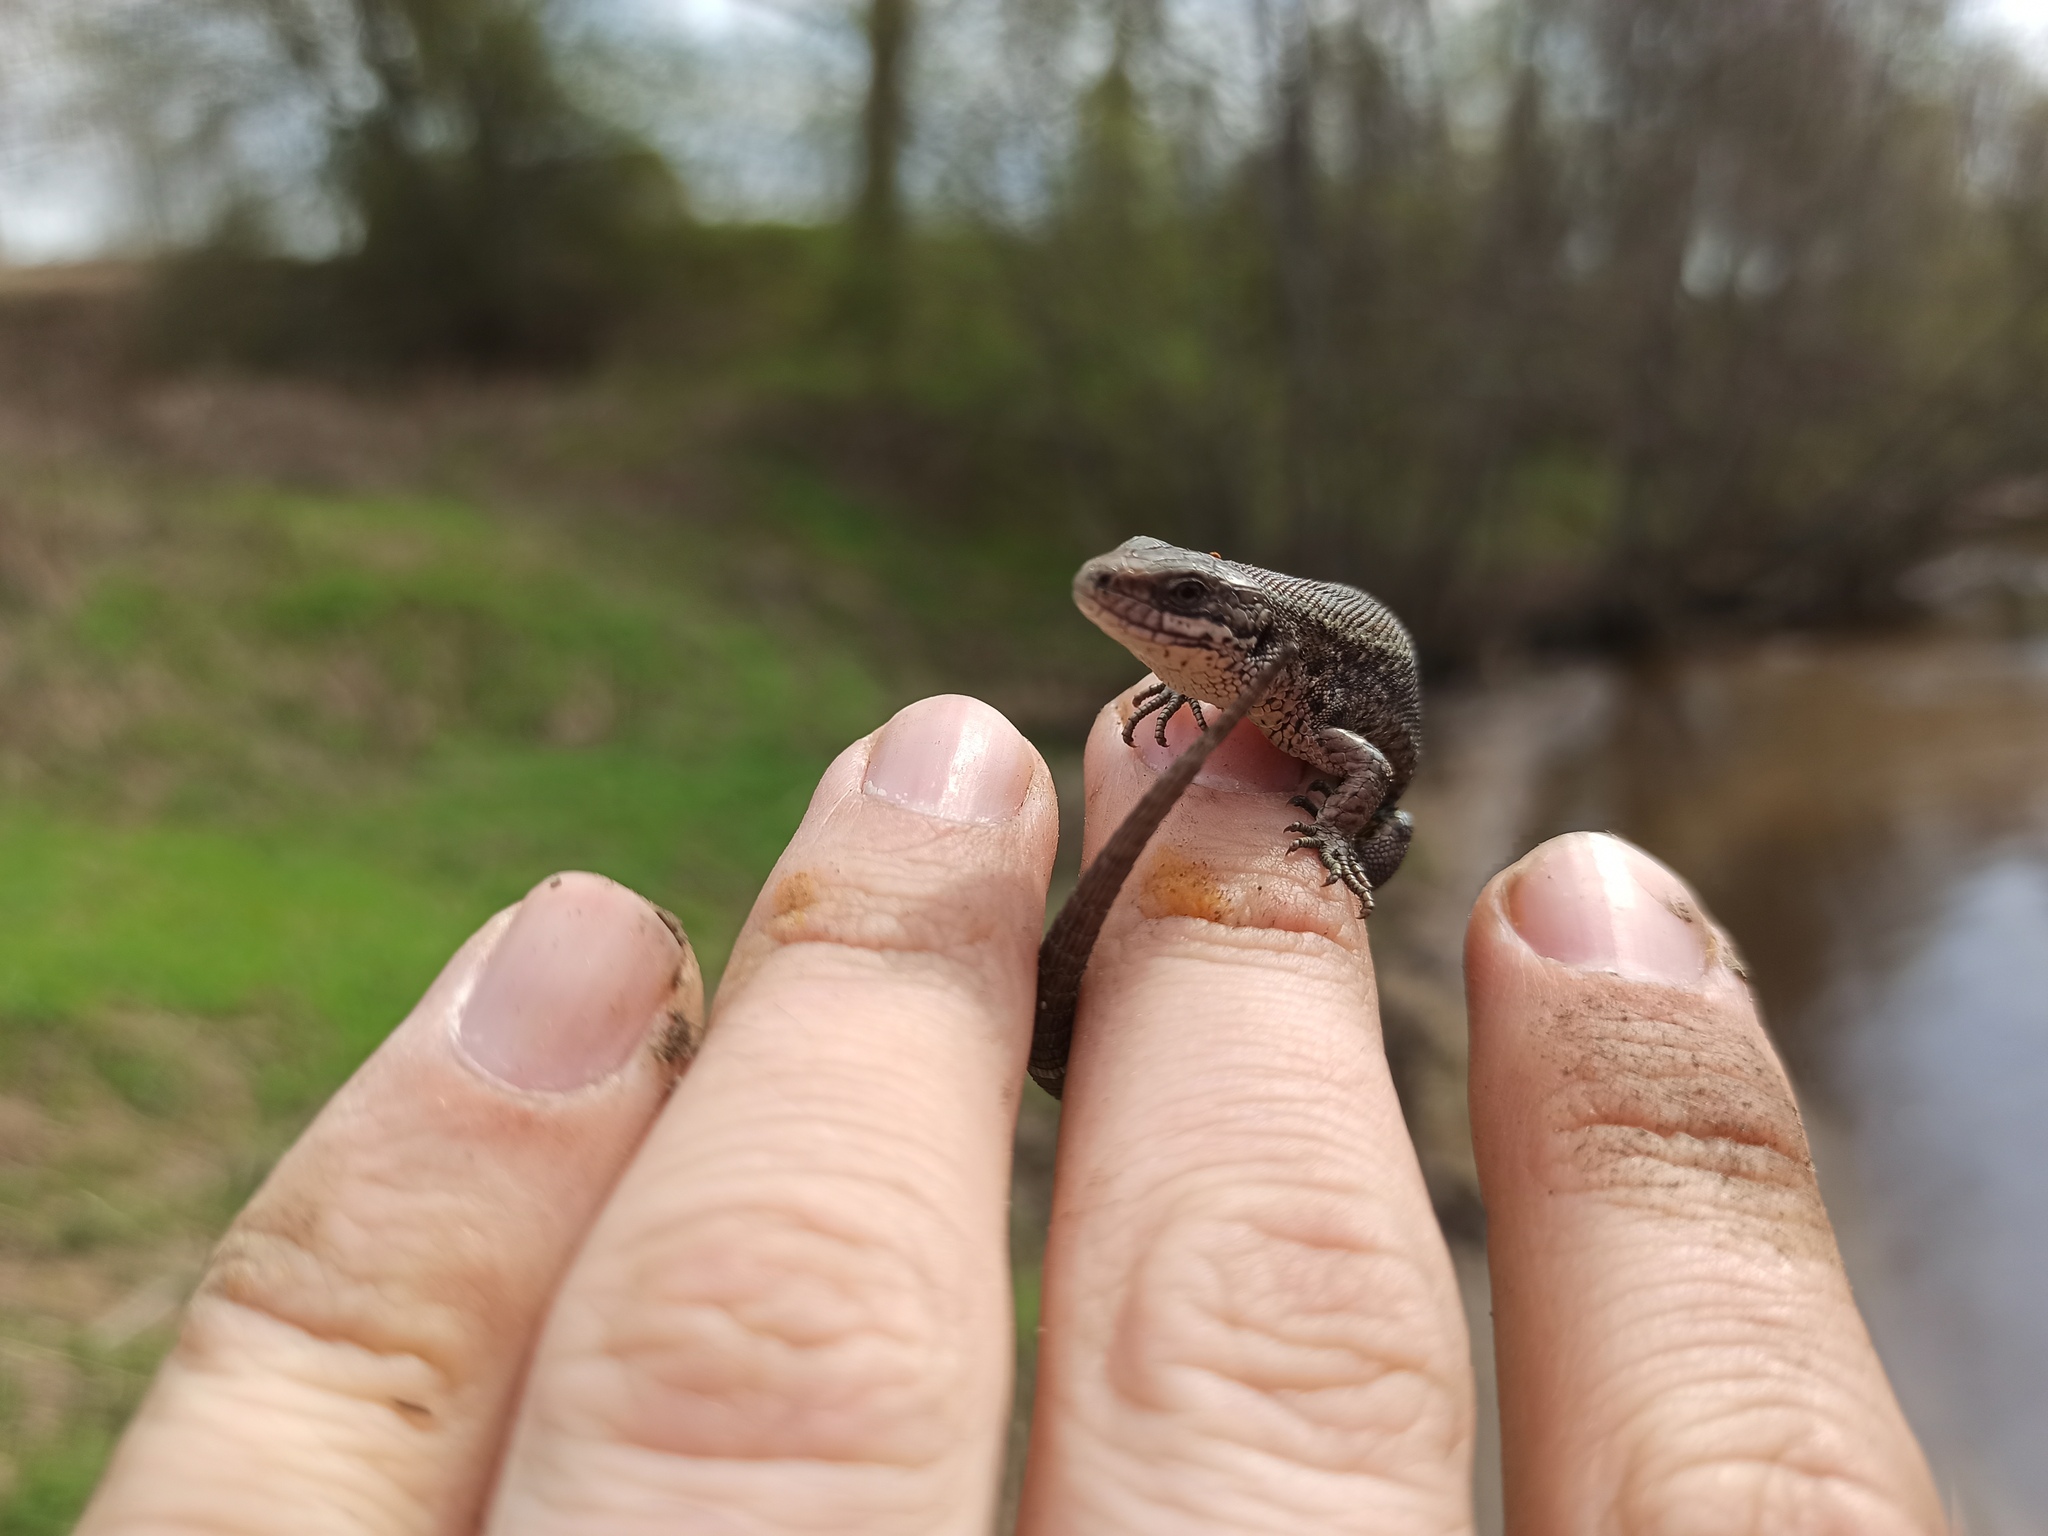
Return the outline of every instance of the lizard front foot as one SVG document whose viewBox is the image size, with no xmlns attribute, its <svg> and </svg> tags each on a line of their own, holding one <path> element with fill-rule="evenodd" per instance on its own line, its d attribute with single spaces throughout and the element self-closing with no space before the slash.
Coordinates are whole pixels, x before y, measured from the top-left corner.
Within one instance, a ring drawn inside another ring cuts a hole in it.
<svg viewBox="0 0 2048 1536">
<path fill-rule="evenodd" d="M 1288 831 L 1298 834 L 1288 852 L 1310 849 L 1316 852 L 1328 874 L 1325 885 L 1341 883 L 1358 899 L 1361 918 L 1370 916 L 1374 908 L 1371 882 L 1352 841 L 1333 828 L 1316 823 L 1299 822 L 1288 825 Z"/>
<path fill-rule="evenodd" d="M 1206 719 L 1200 702 L 1161 683 L 1155 683 L 1132 698 L 1133 713 L 1122 727 L 1122 739 L 1127 745 L 1131 744 L 1139 724 L 1147 715 L 1158 712 L 1154 735 L 1159 746 L 1166 747 L 1166 724 L 1183 705 L 1189 708 L 1198 729 L 1206 730 Z"/>
<path fill-rule="evenodd" d="M 1323 801 L 1310 798 L 1311 794 L 1325 798 L 1336 791 L 1337 786 L 1328 780 L 1319 779 L 1312 782 L 1308 787 L 1308 793 L 1292 796 L 1289 803 L 1309 812 L 1313 815 L 1320 815 Z"/>
</svg>

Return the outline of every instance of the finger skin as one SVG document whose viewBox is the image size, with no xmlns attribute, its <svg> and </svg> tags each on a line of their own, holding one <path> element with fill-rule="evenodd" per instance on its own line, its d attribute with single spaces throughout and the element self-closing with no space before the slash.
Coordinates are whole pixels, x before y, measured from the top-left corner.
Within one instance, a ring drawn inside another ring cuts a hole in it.
<svg viewBox="0 0 2048 1536">
<path fill-rule="evenodd" d="M 1731 1531 L 1888 1536 L 1943 1530 L 1939 1500 L 1856 1310 L 1822 1203 L 1792 1091 L 1724 942 L 1690 902 L 1709 960 L 1697 984 L 1677 985 L 1560 963 L 1535 952 L 1514 926 L 1507 896 L 1526 859 L 1482 892 L 1468 928 L 1472 1118 L 1488 1220 L 1510 1530 L 1532 1536 L 1609 1530 L 1672 1536 Z"/>
<path fill-rule="evenodd" d="M 1453 1277 L 1382 1055 L 1366 927 L 1311 854 L 1287 854 L 1288 795 L 1303 775 L 1252 734 L 1225 744 L 1214 760 L 1236 788 L 1194 787 L 1155 839 L 1105 928 L 1084 987 L 1062 1122 L 1032 1446 L 1020 1529 L 1029 1532 L 1448 1532 L 1469 1528 L 1472 1410 L 1469 1348 Z M 1155 771 L 1106 710 L 1088 744 L 1088 842 L 1097 847 Z"/>
<path fill-rule="evenodd" d="M 647 1044 L 620 1070 L 576 1092 L 524 1093 L 474 1067 L 455 1040 L 458 1011 L 518 909 L 503 911 L 462 947 L 403 1024 L 325 1108 L 228 1231 L 190 1308 L 183 1331 L 78 1529 L 83 1533 L 456 1533 L 475 1529 L 529 1340 L 578 1241 L 668 1091 L 673 1070 L 657 1056 L 669 1006 L 701 1019 L 701 984 L 694 961 L 641 899 L 596 876 L 559 876 L 558 885 L 635 928 L 654 982 Z"/>
<path fill-rule="evenodd" d="M 1009 1152 L 1030 1021 L 1034 954 L 1057 827 L 1049 773 L 1031 750 L 1021 809 L 999 824 L 952 823 L 884 802 L 862 790 L 872 737 L 835 762 L 749 920 L 720 994 L 707 1044 L 588 1242 L 545 1332 L 489 1529 L 497 1533 L 745 1531 L 985 1532 L 992 1515 L 1014 1350 L 1005 1218 Z"/>
</svg>

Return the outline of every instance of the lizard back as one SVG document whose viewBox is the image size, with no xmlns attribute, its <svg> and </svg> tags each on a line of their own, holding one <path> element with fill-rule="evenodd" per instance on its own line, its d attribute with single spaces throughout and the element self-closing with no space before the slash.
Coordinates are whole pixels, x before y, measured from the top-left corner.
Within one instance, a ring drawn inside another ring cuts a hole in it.
<svg viewBox="0 0 2048 1536">
<path fill-rule="evenodd" d="M 1297 658 L 1273 693 L 1253 713 L 1254 720 L 1277 746 L 1314 764 L 1320 756 L 1312 732 L 1331 726 L 1358 732 L 1385 753 L 1394 771 L 1392 794 L 1397 795 L 1412 776 L 1420 756 L 1422 704 L 1418 661 L 1411 636 L 1393 612 L 1371 595 L 1350 585 L 1307 579 L 1226 560 L 1269 591 L 1276 619 L 1296 645 Z"/>
</svg>

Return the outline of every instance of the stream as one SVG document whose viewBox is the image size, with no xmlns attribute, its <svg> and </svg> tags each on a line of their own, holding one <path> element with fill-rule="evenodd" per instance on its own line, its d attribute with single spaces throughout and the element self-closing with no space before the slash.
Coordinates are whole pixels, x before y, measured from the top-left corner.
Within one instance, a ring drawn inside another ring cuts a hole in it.
<svg viewBox="0 0 2048 1536">
<path fill-rule="evenodd" d="M 1589 729 L 1550 762 L 1537 793 L 1527 840 L 1572 827 L 1612 827 L 1684 872 L 1739 944 L 1800 1092 L 1823 1184 L 1860 1301 L 1901 1398 L 1931 1457 L 1959 1528 L 1977 1536 L 2048 1533 L 2048 641 L 1938 637 L 1826 643 L 1786 641 L 1604 677 Z"/>
</svg>

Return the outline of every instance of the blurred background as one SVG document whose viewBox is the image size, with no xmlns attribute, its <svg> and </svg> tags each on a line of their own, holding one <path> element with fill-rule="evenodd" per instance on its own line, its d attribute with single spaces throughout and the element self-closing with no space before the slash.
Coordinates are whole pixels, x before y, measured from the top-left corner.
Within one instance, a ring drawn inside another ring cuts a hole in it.
<svg viewBox="0 0 2048 1536">
<path fill-rule="evenodd" d="M 223 1224 L 322 1099 L 400 1017 L 460 938 L 555 867 L 602 870 L 677 911 L 712 974 L 825 761 L 907 699 L 946 688 L 989 697 L 1039 741 L 1074 808 L 1085 724 L 1136 668 L 1068 606 L 1078 561 L 1140 531 L 1376 591 L 1416 629 L 1433 691 L 1415 851 L 1373 924 L 1397 1077 L 1485 1347 L 1483 1231 L 1463 1106 L 1462 920 L 1482 880 L 1548 831 L 1613 826 L 1675 863 L 1736 933 L 1798 1081 L 1860 1297 L 1947 1493 L 1974 1536 L 2048 1532 L 2048 419 L 2048 3 L 1891 0 L 8 0 L 0 13 L 0 1532 L 67 1530 Z M 1024 1394 L 1056 1110 L 1030 1089 L 1020 1127 L 1014 1230 Z"/>
</svg>

